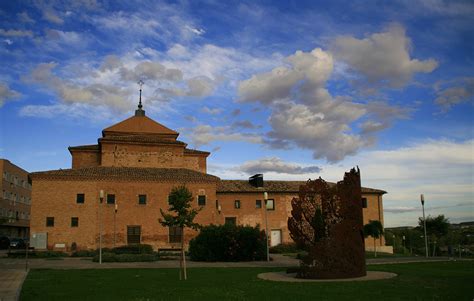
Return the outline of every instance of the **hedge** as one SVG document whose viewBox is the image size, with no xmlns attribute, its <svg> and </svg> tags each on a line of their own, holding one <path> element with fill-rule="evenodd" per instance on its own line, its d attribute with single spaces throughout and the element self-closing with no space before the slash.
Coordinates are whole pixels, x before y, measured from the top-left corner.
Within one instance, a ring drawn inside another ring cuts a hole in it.
<svg viewBox="0 0 474 301">
<path fill-rule="evenodd" d="M 155 261 L 159 258 L 154 254 L 119 254 L 109 253 L 107 252 L 102 254 L 102 262 L 150 262 Z M 99 257 L 97 254 L 93 259 L 94 262 L 99 262 Z"/>
<path fill-rule="evenodd" d="M 227 225 L 211 225 L 202 228 L 198 236 L 190 241 L 189 251 L 191 260 L 196 261 L 244 261 L 263 260 L 266 256 L 265 233 L 258 227 Z"/>
<path fill-rule="evenodd" d="M 283 243 L 285 244 L 280 244 L 272 247 L 269 249 L 269 253 L 281 254 L 286 253 L 296 253 L 300 251 L 295 243 Z"/>
</svg>

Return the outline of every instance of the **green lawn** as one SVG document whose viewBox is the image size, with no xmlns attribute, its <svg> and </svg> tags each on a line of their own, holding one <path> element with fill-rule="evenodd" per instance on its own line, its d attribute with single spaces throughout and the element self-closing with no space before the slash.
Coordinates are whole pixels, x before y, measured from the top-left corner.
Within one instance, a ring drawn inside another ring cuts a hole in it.
<svg viewBox="0 0 474 301">
<path fill-rule="evenodd" d="M 284 270 L 280 268 L 196 268 L 188 269 L 188 281 L 178 281 L 178 269 L 117 269 L 95 270 L 32 270 L 25 281 L 21 295 L 21 300 L 311 300 L 473 300 L 474 292 L 472 281 L 474 277 L 474 262 L 445 262 L 368 266 L 369 270 L 378 270 L 394 272 L 400 275 L 394 279 L 365 282 L 312 283 L 288 283 L 265 281 L 257 278 L 257 273 Z"/>
</svg>

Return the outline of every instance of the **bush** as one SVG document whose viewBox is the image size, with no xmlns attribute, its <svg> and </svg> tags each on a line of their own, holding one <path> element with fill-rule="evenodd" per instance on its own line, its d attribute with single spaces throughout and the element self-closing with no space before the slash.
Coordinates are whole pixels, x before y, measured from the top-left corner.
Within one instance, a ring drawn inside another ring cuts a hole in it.
<svg viewBox="0 0 474 301">
<path fill-rule="evenodd" d="M 95 250 L 78 250 L 80 251 L 73 252 L 71 255 L 71 257 L 93 257 L 99 252 Z"/>
<path fill-rule="evenodd" d="M 145 244 L 136 244 L 132 245 L 126 245 L 114 248 L 111 252 L 115 253 L 116 254 L 153 254 L 153 249 L 151 245 Z"/>
<path fill-rule="evenodd" d="M 281 254 L 284 253 L 296 253 L 300 251 L 297 247 L 295 243 L 287 243 L 283 244 L 280 244 L 276 246 L 274 246 L 269 249 L 269 253 Z"/>
<path fill-rule="evenodd" d="M 191 260 L 198 261 L 242 261 L 263 260 L 266 256 L 265 233 L 258 227 L 226 225 L 211 225 L 202 228 L 198 236 L 190 241 L 189 251 Z"/>
<path fill-rule="evenodd" d="M 158 257 L 153 254 L 116 254 L 107 252 L 102 254 L 102 262 L 149 262 L 156 261 Z M 95 255 L 93 259 L 94 262 L 99 262 L 99 255 Z"/>
<path fill-rule="evenodd" d="M 58 251 L 31 251 L 27 254 L 29 258 L 51 258 L 64 257 L 68 256 L 66 253 Z M 22 251 L 11 251 L 8 253 L 8 257 L 11 258 L 24 258 L 26 254 L 25 255 L 25 251 L 21 250 Z"/>
</svg>

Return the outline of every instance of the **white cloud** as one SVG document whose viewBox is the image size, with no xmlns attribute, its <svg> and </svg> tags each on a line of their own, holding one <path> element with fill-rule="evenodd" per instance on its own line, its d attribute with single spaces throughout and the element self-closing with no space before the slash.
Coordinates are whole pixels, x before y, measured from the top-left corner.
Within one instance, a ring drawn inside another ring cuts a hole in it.
<svg viewBox="0 0 474 301">
<path fill-rule="evenodd" d="M 45 7 L 42 12 L 43 14 L 43 19 L 52 23 L 59 24 L 57 25 L 61 25 L 65 22 L 64 21 L 61 17 L 58 16 L 56 11 L 52 8 L 48 7 L 50 8 Z"/>
<path fill-rule="evenodd" d="M 22 95 L 20 93 L 14 90 L 10 89 L 10 88 L 7 84 L 3 83 L 0 83 L 0 106 L 1 108 L 6 101 L 17 99 Z"/>
<path fill-rule="evenodd" d="M 437 85 L 435 86 L 437 97 L 434 102 L 441 107 L 443 111 L 448 111 L 451 107 L 461 103 L 469 102 L 474 103 L 474 77 L 470 77 L 466 78 L 462 78 L 447 82 L 450 86 L 441 88 Z"/>
<path fill-rule="evenodd" d="M 193 33 L 197 35 L 203 35 L 206 31 L 204 29 L 200 28 L 196 28 L 186 25 L 185 28 Z"/>
<path fill-rule="evenodd" d="M 20 22 L 23 23 L 35 23 L 35 22 L 29 15 L 25 10 L 24 12 L 16 14 Z"/>
<path fill-rule="evenodd" d="M 14 30 L 12 29 L 8 30 L 0 29 L 0 36 L 13 37 L 33 37 L 33 32 L 30 30 Z"/>
<path fill-rule="evenodd" d="M 108 108 L 104 106 L 92 105 L 84 103 L 74 103 L 72 104 L 64 104 L 42 105 L 27 105 L 20 109 L 20 116 L 42 118 L 56 118 L 59 116 L 66 116 L 75 120 L 83 122 L 85 120 L 96 122 L 102 122 L 105 120 L 117 120 L 117 115 L 111 112 Z"/>
<path fill-rule="evenodd" d="M 210 115 L 218 115 L 222 113 L 222 109 L 218 108 L 210 108 L 206 106 L 205 106 L 200 110 L 203 112 Z"/>
<path fill-rule="evenodd" d="M 241 133 L 235 132 L 232 128 L 227 126 L 223 127 L 213 127 L 209 125 L 200 125 L 190 129 L 183 129 L 183 130 L 189 138 L 191 140 L 191 144 L 195 147 L 199 147 L 205 145 L 218 141 L 225 142 L 233 141 L 237 141 L 251 143 L 259 144 L 263 141 L 258 135 L 252 134 Z"/>
<path fill-rule="evenodd" d="M 312 165 L 310 166 L 306 166 L 288 162 L 285 162 L 281 159 L 277 157 L 270 157 L 268 158 L 262 158 L 258 160 L 244 162 L 243 164 L 235 168 L 238 171 L 248 174 L 266 173 L 287 174 L 311 174 L 318 173 L 322 170 L 320 167 Z"/>
<path fill-rule="evenodd" d="M 411 41 L 405 34 L 405 29 L 397 23 L 388 28 L 387 32 L 376 33 L 362 39 L 358 39 L 351 36 L 342 36 L 338 37 L 333 41 L 332 48 L 336 58 L 342 60 L 355 70 L 364 76 L 370 83 L 386 85 L 392 87 L 400 87 L 406 85 L 416 73 L 429 73 L 438 67 L 438 63 L 435 59 L 421 60 L 410 58 Z"/>
<path fill-rule="evenodd" d="M 319 48 L 307 53 L 299 51 L 285 59 L 286 65 L 275 68 L 269 72 L 254 75 L 249 79 L 239 83 L 239 101 L 244 102 L 258 101 L 267 106 L 272 111 L 268 119 L 271 130 L 265 137 L 264 142 L 274 148 L 290 148 L 295 145 L 301 148 L 312 150 L 314 158 L 323 158 L 330 162 L 340 161 L 349 155 L 354 155 L 362 148 L 373 144 L 374 140 L 373 134 L 389 126 L 393 120 L 402 116 L 403 110 L 383 102 L 376 102 L 365 105 L 354 102 L 348 97 L 333 97 L 325 87 L 334 69 L 334 62 L 331 54 Z M 362 126 L 362 136 L 352 132 L 352 124 L 363 117 L 367 120 Z"/>
</svg>

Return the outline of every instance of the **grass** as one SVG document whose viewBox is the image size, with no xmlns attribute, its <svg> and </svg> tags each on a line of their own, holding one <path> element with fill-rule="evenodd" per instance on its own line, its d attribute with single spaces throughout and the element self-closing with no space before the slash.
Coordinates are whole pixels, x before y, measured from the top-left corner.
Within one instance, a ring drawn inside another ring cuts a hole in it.
<svg viewBox="0 0 474 301">
<path fill-rule="evenodd" d="M 178 281 L 178 269 L 132 269 L 56 270 L 31 270 L 23 286 L 20 300 L 291 300 L 404 300 L 472 300 L 474 296 L 472 288 L 472 279 L 474 279 L 474 261 L 440 262 L 369 266 L 368 269 L 394 272 L 400 275 L 394 279 L 365 282 L 303 283 L 288 283 L 265 281 L 257 278 L 258 273 L 284 270 L 280 268 L 188 268 L 188 281 Z"/>
</svg>

